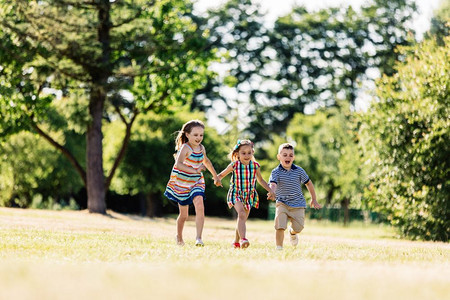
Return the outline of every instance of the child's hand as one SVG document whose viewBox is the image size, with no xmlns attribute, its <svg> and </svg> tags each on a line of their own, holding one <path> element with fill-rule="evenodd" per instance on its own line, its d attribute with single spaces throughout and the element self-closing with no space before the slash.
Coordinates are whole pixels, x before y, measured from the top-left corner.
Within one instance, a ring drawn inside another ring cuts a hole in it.
<svg viewBox="0 0 450 300">
<path fill-rule="evenodd" d="M 267 195 L 268 199 L 269 200 L 270 200 L 274 201 L 276 197 L 275 193 L 274 193 L 272 189 L 271 191 L 269 191 Z"/>
<path fill-rule="evenodd" d="M 206 168 L 202 163 L 199 167 L 198 169 L 197 167 L 197 174 L 201 173 L 202 171 L 206 170 Z"/>
<path fill-rule="evenodd" d="M 311 199 L 310 206 L 312 208 L 319 209 L 323 207 L 314 199 L 312 201 Z"/>
<path fill-rule="evenodd" d="M 217 175 L 214 179 L 214 184 L 218 187 L 220 186 L 221 187 L 223 186 L 219 177 Z"/>
</svg>

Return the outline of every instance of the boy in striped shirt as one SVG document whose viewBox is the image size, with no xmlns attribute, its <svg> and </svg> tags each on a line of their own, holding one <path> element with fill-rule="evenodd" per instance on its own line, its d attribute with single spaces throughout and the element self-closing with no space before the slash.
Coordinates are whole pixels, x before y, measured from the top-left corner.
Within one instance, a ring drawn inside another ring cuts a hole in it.
<svg viewBox="0 0 450 300">
<path fill-rule="evenodd" d="M 316 195 L 313 183 L 305 171 L 300 167 L 292 163 L 295 157 L 293 144 L 285 143 L 279 146 L 277 158 L 280 162 L 279 166 L 272 170 L 269 182 L 269 186 L 276 194 L 276 211 L 275 215 L 276 245 L 278 250 L 283 250 L 284 232 L 287 228 L 288 219 L 291 221 L 291 226 L 289 226 L 290 239 L 291 245 L 296 246 L 298 243 L 298 235 L 304 227 L 305 212 L 306 206 L 306 201 L 302 192 L 301 185 L 305 184 L 312 198 L 310 206 L 316 209 L 320 209 L 321 207 L 316 200 Z"/>
</svg>

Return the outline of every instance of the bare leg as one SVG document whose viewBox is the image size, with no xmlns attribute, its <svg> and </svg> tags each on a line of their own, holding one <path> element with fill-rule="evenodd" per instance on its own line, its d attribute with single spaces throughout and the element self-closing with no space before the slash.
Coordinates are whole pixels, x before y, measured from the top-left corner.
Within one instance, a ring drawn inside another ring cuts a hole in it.
<svg viewBox="0 0 450 300">
<path fill-rule="evenodd" d="M 236 226 L 235 234 L 235 238 L 234 243 L 239 243 L 240 239 L 240 237 L 239 232 L 237 227 Z"/>
<path fill-rule="evenodd" d="M 237 226 L 236 230 L 237 232 L 238 238 L 243 239 L 247 238 L 246 237 L 246 221 L 249 215 L 250 211 L 246 211 L 242 203 L 240 202 L 235 202 L 237 203 L 233 206 L 238 214 L 237 221 Z"/>
<path fill-rule="evenodd" d="M 184 225 L 188 217 L 188 213 L 189 207 L 188 205 L 183 206 L 179 204 L 178 206 L 179 208 L 179 215 L 177 219 L 177 244 L 180 245 L 184 245 L 183 237 L 183 233 Z"/>
<path fill-rule="evenodd" d="M 283 246 L 284 236 L 285 229 L 277 229 L 276 232 L 276 244 L 277 246 L 281 246 L 281 247 Z"/>
<path fill-rule="evenodd" d="M 203 197 L 201 196 L 196 196 L 193 200 L 194 205 L 196 214 L 196 239 L 200 239 L 200 241 L 202 237 L 202 233 L 204 225 L 205 218 L 204 209 Z"/>
</svg>

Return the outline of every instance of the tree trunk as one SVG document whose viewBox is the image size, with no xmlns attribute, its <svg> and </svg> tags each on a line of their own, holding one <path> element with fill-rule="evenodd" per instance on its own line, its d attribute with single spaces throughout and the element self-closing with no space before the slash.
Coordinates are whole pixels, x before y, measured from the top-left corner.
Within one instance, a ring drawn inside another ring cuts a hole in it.
<svg viewBox="0 0 450 300">
<path fill-rule="evenodd" d="M 102 53 L 98 60 L 98 65 L 90 69 L 90 74 L 92 81 L 92 86 L 89 105 L 89 112 L 91 119 L 87 132 L 87 149 L 86 153 L 87 169 L 87 185 L 88 207 L 89 212 L 106 214 L 106 200 L 105 202 L 106 192 L 105 181 L 103 169 L 102 128 L 102 119 L 104 107 L 107 95 L 107 80 L 111 73 L 110 56 L 111 56 L 110 41 L 110 31 L 111 27 L 110 18 L 110 0 L 102 0 L 97 3 L 99 24 L 97 28 L 98 40 L 101 43 Z"/>
<path fill-rule="evenodd" d="M 335 189 L 334 185 L 332 185 L 328 190 L 326 198 L 326 202 L 325 206 L 328 207 L 330 206 L 332 201 Z"/>
<path fill-rule="evenodd" d="M 160 198 L 161 194 L 158 192 L 156 193 L 148 193 L 146 196 L 146 215 L 151 218 L 161 216 L 161 205 Z"/>
<path fill-rule="evenodd" d="M 86 158 L 87 166 L 87 188 L 88 208 L 89 212 L 105 214 L 106 213 L 105 190 L 105 183 L 103 170 L 102 147 L 102 117 L 105 99 L 106 95 L 102 87 L 98 86 L 94 86 L 91 92 L 91 96 L 89 108 L 91 119 L 87 132 Z"/>
<path fill-rule="evenodd" d="M 150 217 L 151 218 L 155 217 L 155 211 L 154 198 L 152 193 L 148 193 L 146 196 L 146 216 Z"/>
</svg>

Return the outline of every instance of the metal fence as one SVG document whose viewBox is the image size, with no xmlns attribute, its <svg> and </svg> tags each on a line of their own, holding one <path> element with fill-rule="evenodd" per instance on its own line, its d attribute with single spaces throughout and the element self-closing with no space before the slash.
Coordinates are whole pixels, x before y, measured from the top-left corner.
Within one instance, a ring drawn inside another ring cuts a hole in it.
<svg viewBox="0 0 450 300">
<path fill-rule="evenodd" d="M 323 208 L 318 210 L 307 208 L 305 214 L 308 219 L 324 220 L 328 220 L 334 222 L 344 222 L 344 210 L 341 208 Z M 382 217 L 379 213 L 358 209 L 349 209 L 349 221 L 362 221 L 376 223 L 383 222 L 384 219 Z M 269 203 L 268 212 L 268 219 L 273 220 L 275 216 L 275 203 Z"/>
</svg>

